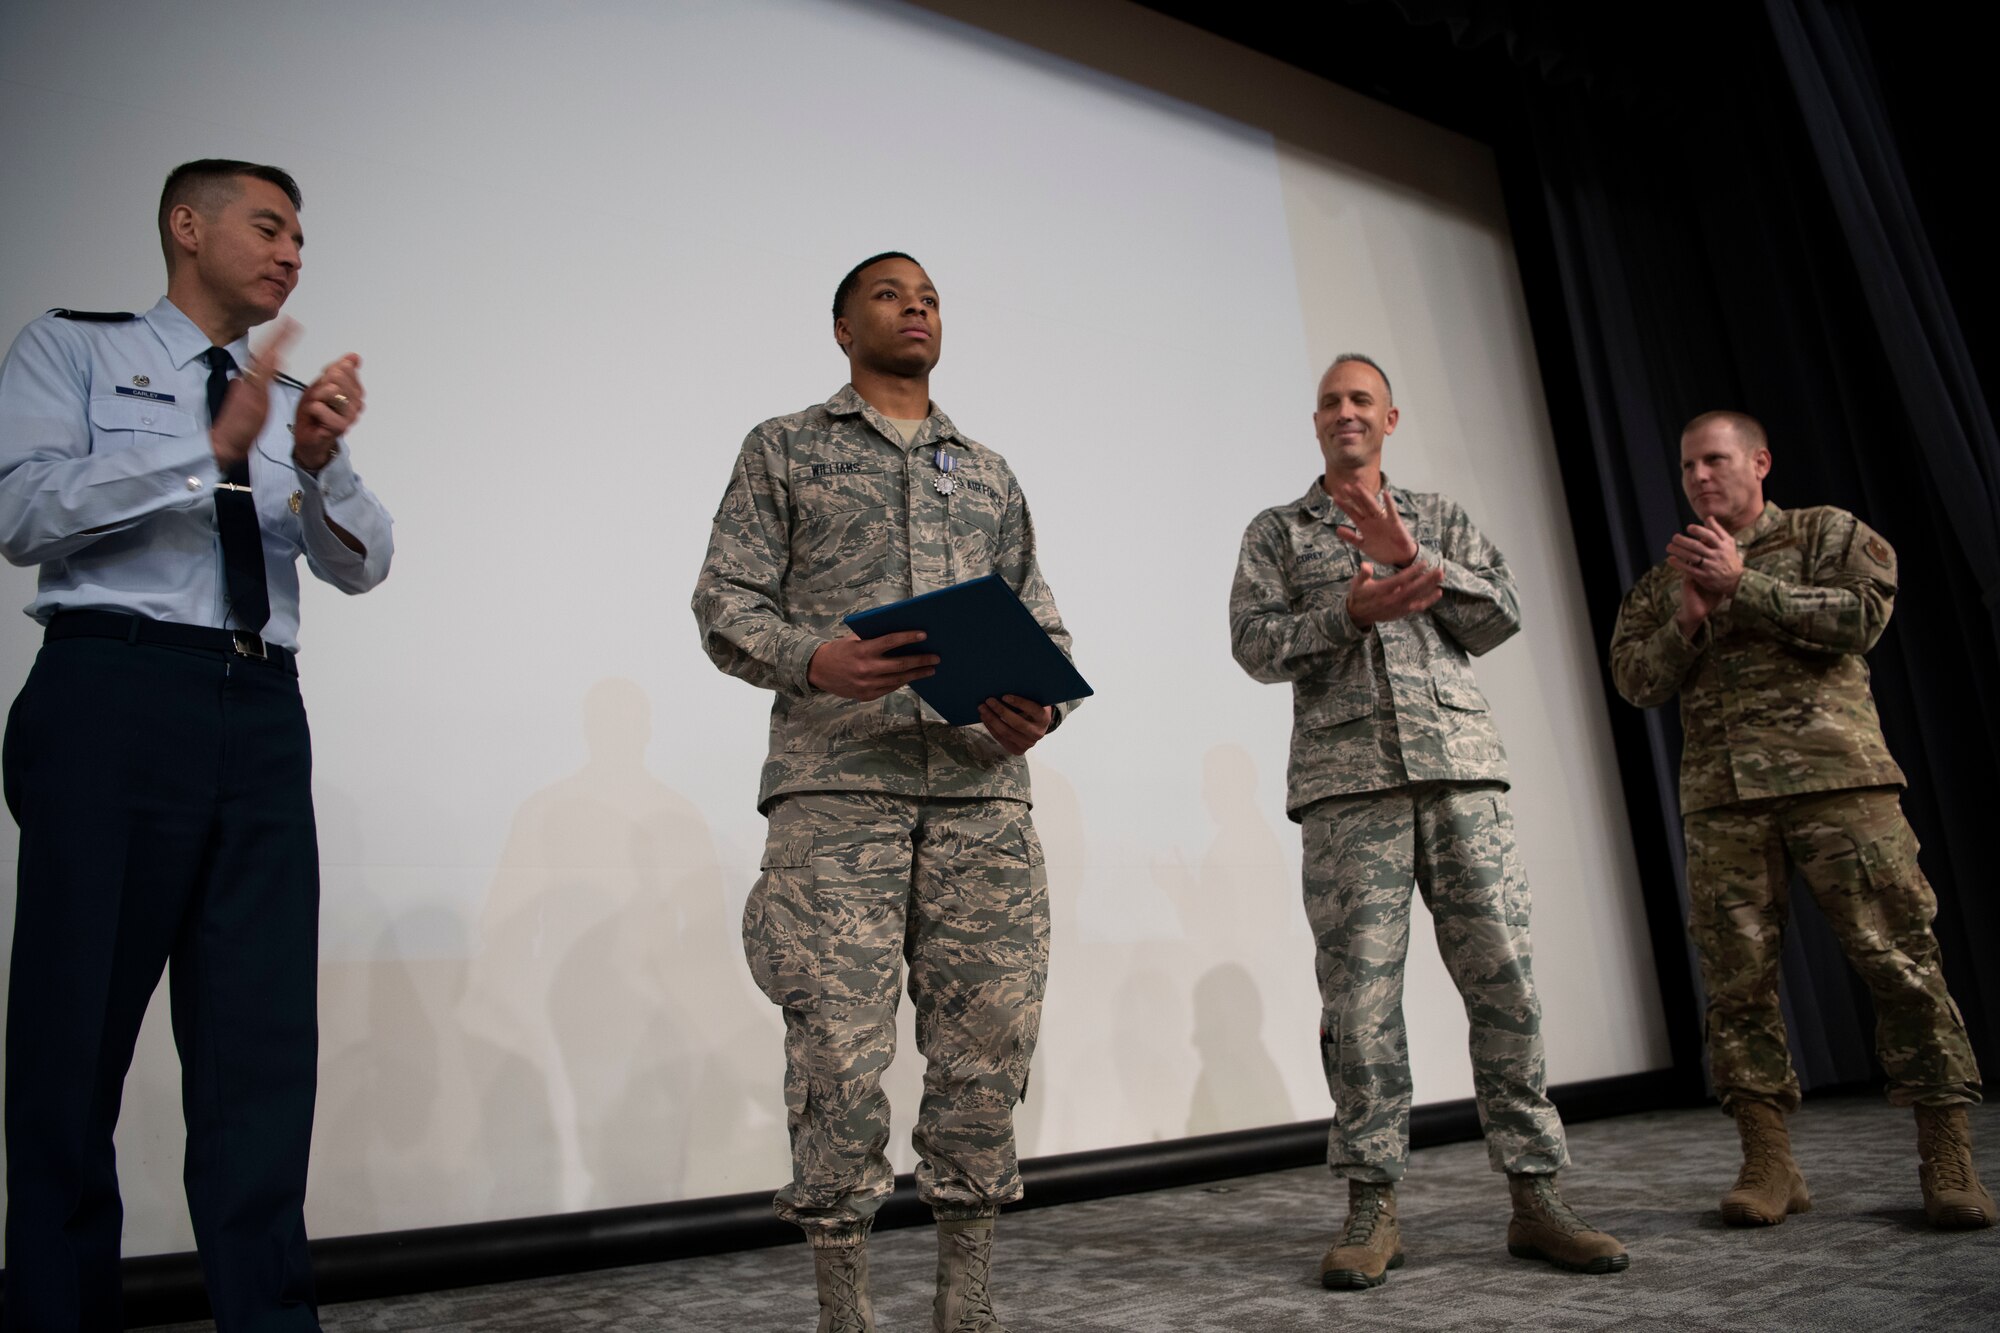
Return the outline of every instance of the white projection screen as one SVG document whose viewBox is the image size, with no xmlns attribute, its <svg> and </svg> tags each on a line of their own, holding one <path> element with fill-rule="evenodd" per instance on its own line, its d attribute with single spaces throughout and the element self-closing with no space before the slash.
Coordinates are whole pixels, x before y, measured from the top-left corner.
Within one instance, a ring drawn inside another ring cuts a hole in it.
<svg viewBox="0 0 2000 1333">
<path fill-rule="evenodd" d="M 941 288 L 948 335 L 933 394 L 964 430 L 1009 457 L 1035 510 L 1043 564 L 1098 694 L 1032 757 L 1057 928 L 1043 1039 L 1019 1128 L 1025 1157 L 1326 1117 L 1310 941 L 1298 895 L 1299 838 L 1283 812 L 1289 691 L 1252 682 L 1230 658 L 1225 607 L 1240 533 L 1257 510 L 1298 496 L 1319 468 L 1309 419 L 1317 372 L 1340 350 L 1368 350 L 1391 370 L 1404 419 L 1384 458 L 1397 484 L 1452 492 L 1510 557 L 1527 627 L 1477 666 L 1510 748 L 1553 1082 L 1664 1068 L 1669 1060 L 1592 639 L 1494 163 L 1484 147 L 1115 0 L 920 7 L 883 0 L 375 0 L 341 7 L 293 0 L 12 0 L 0 10 L 0 321 L 12 332 L 47 307 L 145 310 L 164 288 L 152 218 L 161 179 L 176 162 L 214 154 L 282 164 L 303 184 L 306 265 L 290 310 L 306 328 L 294 370 L 359 351 L 370 399 L 352 456 L 397 518 L 394 573 L 365 598 L 307 587 L 301 670 L 314 730 L 323 873 L 320 1090 L 308 1216 L 326 1237 L 768 1189 L 787 1177 L 778 1015 L 747 978 L 737 928 L 764 836 L 754 798 L 769 698 L 710 667 L 687 602 L 734 450 L 755 422 L 826 399 L 845 379 L 827 310 L 835 281 L 858 257 L 892 247 L 916 254 Z M 162 989 L 140 1040 L 118 1136 L 129 1254 L 187 1249 L 177 1072 Z M 1470 1096 L 1464 1020 L 1419 907 L 1406 998 L 1420 1104 Z M 905 1006 L 893 1157 L 904 1170 L 920 1072 Z M 11 697 L 37 650 L 38 628 L 11 611 L 0 629 L 0 677 Z M 5 570 L 0 603 L 25 605 L 34 571 Z M 6 916 L 11 930 L 15 830 L 3 820 Z"/>
</svg>

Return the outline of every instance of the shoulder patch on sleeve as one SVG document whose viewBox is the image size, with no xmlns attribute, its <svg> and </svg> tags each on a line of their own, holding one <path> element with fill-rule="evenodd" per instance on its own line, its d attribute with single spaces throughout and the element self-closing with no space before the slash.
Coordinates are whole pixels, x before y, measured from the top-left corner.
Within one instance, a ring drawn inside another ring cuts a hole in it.
<svg viewBox="0 0 2000 1333">
<path fill-rule="evenodd" d="M 1864 553 L 1877 564 L 1886 567 L 1890 565 L 1892 553 L 1886 542 L 1878 536 L 1870 536 L 1863 544 Z"/>
<path fill-rule="evenodd" d="M 64 308 L 52 308 L 46 313 L 55 317 L 74 321 L 106 323 L 119 322 L 127 322 L 137 319 L 137 315 L 131 312 L 102 312 L 75 310 Z"/>
</svg>

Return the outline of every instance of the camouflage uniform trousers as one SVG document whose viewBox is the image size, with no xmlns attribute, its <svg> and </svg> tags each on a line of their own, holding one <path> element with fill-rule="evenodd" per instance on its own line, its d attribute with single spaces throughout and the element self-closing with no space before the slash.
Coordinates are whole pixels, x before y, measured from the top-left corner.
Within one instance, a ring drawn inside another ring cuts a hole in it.
<svg viewBox="0 0 2000 1333">
<path fill-rule="evenodd" d="M 1493 1169 L 1510 1173 L 1551 1174 L 1569 1162 L 1562 1122 L 1545 1094 L 1546 1071 L 1529 945 L 1529 891 L 1516 855 L 1511 814 L 1503 788 L 1487 784 L 1419 783 L 1397 789 L 1324 799 L 1303 811 L 1305 904 L 1314 935 L 1322 1002 L 1322 1056 L 1337 1115 L 1329 1136 L 1329 1166 L 1342 1177 L 1382 1182 L 1400 1180 L 1407 1166 L 1412 1083 L 1402 1002 L 1414 881 L 1431 913 L 1439 950 L 1465 1005 L 1478 1109 Z"/>
<path fill-rule="evenodd" d="M 1889 1078 L 1889 1100 L 1898 1105 L 1976 1103 L 1981 1099 L 1980 1076 L 1959 1011 L 1947 992 L 1932 926 L 1936 899 L 1917 863 L 1917 841 L 1902 814 L 1896 788 L 1882 787 L 1777 797 L 1706 809 L 1684 815 L 1690 899 L 1690 933 L 1696 945 L 1707 995 L 1707 1038 L 1714 1084 L 1726 1110 L 1738 1099 L 1766 1100 L 1789 1112 L 1800 1105 L 1800 1089 L 1789 1055 L 1778 987 L 1782 938 L 1787 916 L 1791 865 L 1798 867 L 1850 961 L 1872 992 L 1877 1015 L 1876 1052 Z"/>
<path fill-rule="evenodd" d="M 880 1079 L 893 1058 L 904 960 L 927 1071 L 913 1142 L 921 1159 L 916 1175 L 920 1195 L 943 1218 L 976 1216 L 1019 1198 L 1022 1191 L 1013 1136 L 1012 1109 L 1024 1094 L 1049 964 L 1049 919 L 1042 853 L 1025 802 L 1003 799 L 923 799 L 868 792 L 814 792 L 781 797 L 771 809 L 763 871 L 745 906 L 744 939 L 747 962 L 760 989 L 784 1010 L 787 1107 L 794 1177 L 774 1200 L 778 1215 L 801 1226 L 815 1244 L 842 1244 L 860 1233 L 894 1187 L 886 1152 L 891 1110 Z"/>
</svg>

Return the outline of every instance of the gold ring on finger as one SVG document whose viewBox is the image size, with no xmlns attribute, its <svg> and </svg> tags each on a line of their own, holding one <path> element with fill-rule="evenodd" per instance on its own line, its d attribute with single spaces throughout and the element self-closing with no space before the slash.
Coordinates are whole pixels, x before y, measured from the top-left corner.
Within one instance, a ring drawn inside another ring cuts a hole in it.
<svg viewBox="0 0 2000 1333">
<path fill-rule="evenodd" d="M 347 394 L 336 392 L 327 400 L 336 412 L 344 415 L 350 400 Z"/>
</svg>

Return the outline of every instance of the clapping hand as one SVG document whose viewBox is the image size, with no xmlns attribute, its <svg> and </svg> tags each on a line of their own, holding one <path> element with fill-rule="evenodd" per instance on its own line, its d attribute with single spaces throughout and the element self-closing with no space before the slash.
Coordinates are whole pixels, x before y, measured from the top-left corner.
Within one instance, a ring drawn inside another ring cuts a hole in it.
<svg viewBox="0 0 2000 1333">
<path fill-rule="evenodd" d="M 365 407 L 365 396 L 358 374 L 360 356 L 349 354 L 328 365 L 300 398 L 293 429 L 293 460 L 308 472 L 316 474 L 330 461 L 340 438 L 355 424 Z"/>
<path fill-rule="evenodd" d="M 1712 516 L 1702 523 L 1692 524 L 1682 533 L 1675 534 L 1667 545 L 1667 562 L 1687 579 L 1691 579 L 1718 598 L 1733 596 L 1743 572 L 1741 554 L 1733 537 L 1716 517 Z"/>
<path fill-rule="evenodd" d="M 269 388 L 274 377 L 283 370 L 284 355 L 300 334 L 299 324 L 288 318 L 281 318 L 261 351 L 251 351 L 248 364 L 230 384 L 210 430 L 211 447 L 218 465 L 225 474 L 244 462 L 267 421 L 269 406 Z"/>
<path fill-rule="evenodd" d="M 1416 558 L 1418 546 L 1384 487 L 1378 494 L 1371 495 L 1358 479 L 1349 477 L 1336 481 L 1329 494 L 1349 518 L 1349 524 L 1336 526 L 1336 536 L 1376 563 L 1398 567 L 1408 565 Z"/>
<path fill-rule="evenodd" d="M 1348 587 L 1346 605 L 1348 615 L 1357 627 L 1365 630 L 1378 623 L 1404 618 L 1428 609 L 1442 598 L 1443 569 L 1418 562 L 1387 577 L 1376 577 L 1374 566 L 1363 560 Z"/>
<path fill-rule="evenodd" d="M 1675 618 L 1684 636 L 1691 638 L 1723 600 L 1735 594 L 1743 572 L 1742 558 L 1734 539 L 1713 515 L 1704 522 L 1690 525 L 1684 533 L 1674 534 L 1667 546 L 1667 564 L 1681 576 L 1680 605 Z"/>
</svg>

